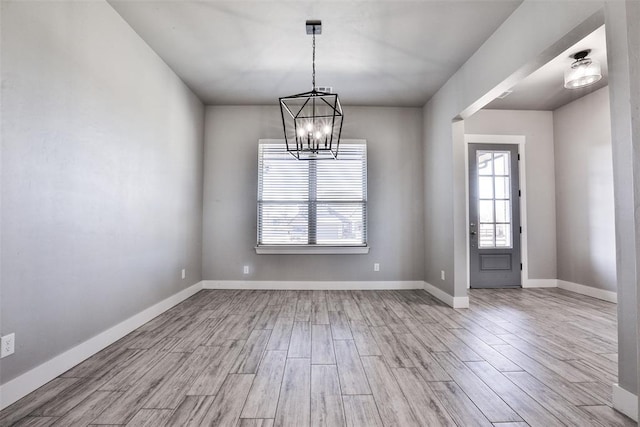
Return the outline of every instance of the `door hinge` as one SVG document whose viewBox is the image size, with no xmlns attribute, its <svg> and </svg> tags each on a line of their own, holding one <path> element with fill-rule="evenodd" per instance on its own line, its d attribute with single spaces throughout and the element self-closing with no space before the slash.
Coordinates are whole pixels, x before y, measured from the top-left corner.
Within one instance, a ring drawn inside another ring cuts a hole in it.
<svg viewBox="0 0 640 427">
<path fill-rule="evenodd" d="M 522 234 L 522 228 L 520 225 L 519 230 L 520 234 Z"/>
<path fill-rule="evenodd" d="M 521 272 L 523 268 L 523 264 L 521 263 L 520 263 L 520 268 Z"/>
<path fill-rule="evenodd" d="M 518 196 L 521 197 L 521 190 L 518 190 Z"/>
<path fill-rule="evenodd" d="M 520 160 L 520 154 L 518 152 L 517 158 L 519 162 Z"/>
</svg>

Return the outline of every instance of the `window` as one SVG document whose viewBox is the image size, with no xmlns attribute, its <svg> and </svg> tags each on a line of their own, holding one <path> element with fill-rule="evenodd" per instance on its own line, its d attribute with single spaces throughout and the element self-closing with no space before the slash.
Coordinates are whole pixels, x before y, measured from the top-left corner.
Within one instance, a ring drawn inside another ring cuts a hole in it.
<svg viewBox="0 0 640 427">
<path fill-rule="evenodd" d="M 479 248 L 512 248 L 511 207 L 510 155 L 509 151 L 477 151 L 479 210 Z"/>
<path fill-rule="evenodd" d="M 367 207 L 366 184 L 366 142 L 358 140 L 341 141 L 338 160 L 297 160 L 289 154 L 283 141 L 261 140 L 259 145 L 258 162 L 258 225 L 257 247 L 258 253 L 269 253 L 273 251 L 260 251 L 261 248 L 272 248 L 277 253 L 287 253 L 285 247 L 297 254 L 301 248 L 324 248 L 325 253 L 341 252 L 338 248 L 367 248 L 366 217 Z M 358 253 L 367 251 L 354 251 Z"/>
</svg>

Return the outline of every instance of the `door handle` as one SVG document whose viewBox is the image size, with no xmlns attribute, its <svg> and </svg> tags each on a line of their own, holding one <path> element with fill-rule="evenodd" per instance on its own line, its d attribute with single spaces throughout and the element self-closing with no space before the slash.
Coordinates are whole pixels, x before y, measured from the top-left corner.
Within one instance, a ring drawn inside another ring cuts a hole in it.
<svg viewBox="0 0 640 427">
<path fill-rule="evenodd" d="M 476 235 L 477 234 L 476 231 L 471 231 L 470 234 L 472 235 Z"/>
</svg>

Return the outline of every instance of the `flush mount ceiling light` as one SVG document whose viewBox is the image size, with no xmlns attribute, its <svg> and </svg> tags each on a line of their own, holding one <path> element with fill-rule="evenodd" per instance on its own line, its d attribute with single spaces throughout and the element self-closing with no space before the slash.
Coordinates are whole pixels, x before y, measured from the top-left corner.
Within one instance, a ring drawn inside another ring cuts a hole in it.
<svg viewBox="0 0 640 427">
<path fill-rule="evenodd" d="M 598 81 L 602 78 L 600 63 L 587 57 L 591 50 L 584 50 L 576 53 L 572 56 L 575 60 L 571 65 L 570 69 L 566 70 L 564 76 L 564 87 L 568 89 L 574 89 L 588 86 Z"/>
<path fill-rule="evenodd" d="M 320 90 L 315 84 L 315 36 L 322 33 L 322 25 L 320 20 L 307 20 L 306 25 L 306 33 L 313 36 L 312 75 L 312 91 L 279 98 L 287 151 L 300 160 L 327 159 L 333 159 L 337 158 L 343 120 L 343 111 L 337 94 Z"/>
</svg>

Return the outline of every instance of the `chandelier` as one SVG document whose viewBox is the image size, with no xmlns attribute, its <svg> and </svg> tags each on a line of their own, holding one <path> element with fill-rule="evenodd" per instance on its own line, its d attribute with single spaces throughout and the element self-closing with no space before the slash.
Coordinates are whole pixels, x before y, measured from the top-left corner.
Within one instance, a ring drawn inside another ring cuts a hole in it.
<svg viewBox="0 0 640 427">
<path fill-rule="evenodd" d="M 279 98 L 286 145 L 286 150 L 299 160 L 332 159 L 337 159 L 343 120 L 343 110 L 337 95 L 326 89 L 317 87 L 315 79 L 315 38 L 322 33 L 322 25 L 320 20 L 307 20 L 306 25 L 306 33 L 313 36 L 312 73 L 312 91 Z"/>
</svg>

